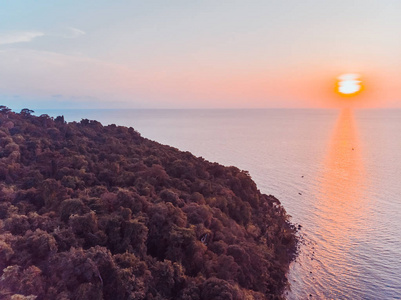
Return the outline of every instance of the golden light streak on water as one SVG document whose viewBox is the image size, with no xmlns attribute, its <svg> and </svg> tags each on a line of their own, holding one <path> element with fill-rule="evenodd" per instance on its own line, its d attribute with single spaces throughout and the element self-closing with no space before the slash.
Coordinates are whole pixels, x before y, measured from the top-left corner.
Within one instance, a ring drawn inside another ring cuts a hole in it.
<svg viewBox="0 0 401 300">
<path fill-rule="evenodd" d="M 317 217 L 315 221 L 316 227 L 315 237 L 319 237 L 319 244 L 315 246 L 316 258 L 312 252 L 310 264 L 311 271 L 310 286 L 317 286 L 312 295 L 321 299 L 335 299 L 341 296 L 342 290 L 347 287 L 361 291 L 363 287 L 354 282 L 359 271 L 355 263 L 355 258 L 350 255 L 358 239 L 358 235 L 363 226 L 364 213 L 363 196 L 363 191 L 365 187 L 365 172 L 362 159 L 362 149 L 358 136 L 353 114 L 351 110 L 345 109 L 340 114 L 331 137 L 323 164 L 316 193 L 316 206 L 318 210 Z M 319 260 L 324 257 L 324 264 Z M 324 277 L 322 272 L 326 273 Z"/>
<path fill-rule="evenodd" d="M 323 166 L 320 187 L 319 186 L 318 206 L 327 216 L 321 220 L 331 219 L 330 224 L 324 227 L 326 229 L 335 233 L 335 240 L 332 242 L 338 242 L 348 238 L 340 238 L 344 233 L 341 228 L 349 228 L 353 227 L 352 222 L 362 213 L 363 205 L 361 202 L 363 191 L 365 187 L 365 170 L 362 159 L 362 154 L 363 150 L 358 137 L 353 114 L 351 110 L 347 109 L 342 111 L 339 117 L 334 131 L 332 135 L 327 155 L 324 161 Z"/>
</svg>

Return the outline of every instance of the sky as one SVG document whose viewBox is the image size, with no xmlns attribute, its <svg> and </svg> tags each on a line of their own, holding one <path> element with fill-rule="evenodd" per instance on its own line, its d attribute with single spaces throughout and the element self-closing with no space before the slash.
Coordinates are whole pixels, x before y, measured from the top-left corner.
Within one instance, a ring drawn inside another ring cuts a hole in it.
<svg viewBox="0 0 401 300">
<path fill-rule="evenodd" d="M 14 109 L 26 107 L 33 109 L 65 108 L 327 108 L 348 105 L 359 107 L 401 107 L 401 90 L 398 86 L 401 78 L 401 0 L 333 0 L 195 1 L 179 0 L 139 1 L 74 0 L 64 1 L 18 0 L 0 1 L 0 103 Z M 354 97 L 342 97 L 334 91 L 337 77 L 345 73 L 359 74 L 364 86 L 364 91 Z"/>
</svg>

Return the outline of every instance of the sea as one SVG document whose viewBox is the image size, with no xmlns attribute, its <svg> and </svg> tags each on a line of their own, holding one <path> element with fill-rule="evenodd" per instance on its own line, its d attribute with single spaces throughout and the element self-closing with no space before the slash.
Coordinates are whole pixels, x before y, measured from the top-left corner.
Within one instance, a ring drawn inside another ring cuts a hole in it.
<svg viewBox="0 0 401 300">
<path fill-rule="evenodd" d="M 132 127 L 144 137 L 162 143 L 227 166 L 234 166 L 248 171 L 262 193 L 273 195 L 278 198 L 290 216 L 293 223 L 301 225 L 299 255 L 291 265 L 288 277 L 290 286 L 285 294 L 287 299 L 401 299 L 401 110 L 300 109 L 204 110 L 72 110 L 37 110 L 34 114 L 63 115 L 67 121 L 79 121 L 84 118 L 99 121 L 104 124 L 114 124 Z"/>
</svg>

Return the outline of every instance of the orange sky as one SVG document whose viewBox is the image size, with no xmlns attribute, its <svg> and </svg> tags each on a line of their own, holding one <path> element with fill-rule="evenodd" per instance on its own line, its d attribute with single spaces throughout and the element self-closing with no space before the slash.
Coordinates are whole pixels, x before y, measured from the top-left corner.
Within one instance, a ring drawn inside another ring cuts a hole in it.
<svg viewBox="0 0 401 300">
<path fill-rule="evenodd" d="M 3 23 L 0 33 L 0 102 L 11 107 L 52 108 L 90 108 L 94 106 L 106 108 L 282 108 L 303 107 L 320 108 L 350 106 L 357 107 L 401 107 L 401 93 L 397 85 L 401 74 L 401 20 L 398 13 L 401 9 L 401 1 L 356 0 L 351 2 L 346 0 L 328 1 L 313 0 L 302 2 L 296 0 L 274 1 L 249 1 L 186 3 L 174 1 L 167 6 L 163 1 L 132 1 L 125 3 L 81 1 L 73 0 L 58 6 L 52 5 L 50 1 L 37 2 L 30 0 L 23 2 L 13 1 L 0 3 L 0 17 Z M 345 73 L 359 73 L 364 83 L 364 91 L 354 98 L 343 98 L 333 91 L 337 77 Z"/>
</svg>

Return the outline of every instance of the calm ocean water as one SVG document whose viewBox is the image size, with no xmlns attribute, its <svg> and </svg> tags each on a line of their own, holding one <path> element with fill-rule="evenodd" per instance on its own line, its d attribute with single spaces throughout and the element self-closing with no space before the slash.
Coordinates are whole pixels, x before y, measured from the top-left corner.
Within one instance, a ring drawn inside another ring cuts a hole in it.
<svg viewBox="0 0 401 300">
<path fill-rule="evenodd" d="M 287 295 L 287 299 L 401 299 L 401 110 L 271 110 L 90 110 L 36 111 L 37 114 L 46 113 L 52 116 L 64 115 L 67 121 L 78 121 L 82 118 L 95 119 L 105 124 L 115 124 L 133 127 L 145 137 L 192 153 L 225 165 L 234 165 L 249 172 L 263 193 L 275 195 L 282 203 L 294 222 L 302 225 L 303 244 L 297 261 L 292 264 L 289 278 L 291 289 Z"/>
</svg>

